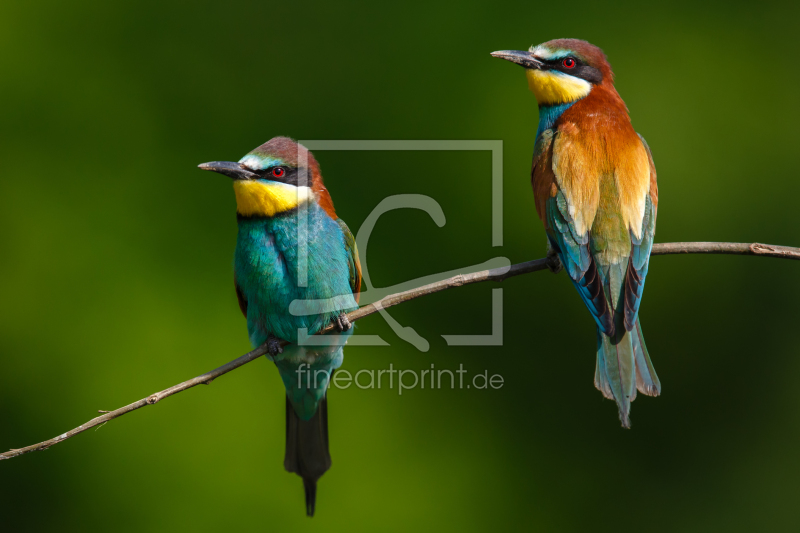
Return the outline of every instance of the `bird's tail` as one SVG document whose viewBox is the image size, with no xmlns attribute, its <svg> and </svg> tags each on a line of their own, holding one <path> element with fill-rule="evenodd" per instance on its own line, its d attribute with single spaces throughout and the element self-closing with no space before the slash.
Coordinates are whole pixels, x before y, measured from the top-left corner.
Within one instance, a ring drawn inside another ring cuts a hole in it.
<svg viewBox="0 0 800 533">
<path fill-rule="evenodd" d="M 303 480 L 304 485 L 307 515 L 314 516 L 317 480 L 330 468 L 332 463 L 329 451 L 328 434 L 327 397 L 322 398 L 314 415 L 308 421 L 299 418 L 287 395 L 286 404 L 286 444 L 284 466 L 287 471 L 297 473 Z"/>
<path fill-rule="evenodd" d="M 656 396 L 660 394 L 661 386 L 646 347 L 638 317 L 635 326 L 631 331 L 626 331 L 620 324 L 612 338 L 597 330 L 597 360 L 595 378 L 595 386 L 606 398 L 615 400 L 618 406 L 620 420 L 623 426 L 630 429 L 630 404 L 635 399 L 637 390 L 645 395 Z"/>
</svg>

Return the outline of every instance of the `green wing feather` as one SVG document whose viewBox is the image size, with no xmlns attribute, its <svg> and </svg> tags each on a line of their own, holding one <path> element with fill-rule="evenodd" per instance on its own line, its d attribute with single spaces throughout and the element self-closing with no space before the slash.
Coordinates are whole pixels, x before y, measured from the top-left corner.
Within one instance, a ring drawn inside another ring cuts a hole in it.
<svg viewBox="0 0 800 533">
<path fill-rule="evenodd" d="M 337 222 L 340 226 L 344 235 L 345 246 L 348 253 L 349 264 L 350 268 L 350 285 L 356 301 L 358 303 L 360 295 L 362 278 L 362 272 L 355 239 L 345 222 L 341 219 L 337 219 Z"/>
</svg>

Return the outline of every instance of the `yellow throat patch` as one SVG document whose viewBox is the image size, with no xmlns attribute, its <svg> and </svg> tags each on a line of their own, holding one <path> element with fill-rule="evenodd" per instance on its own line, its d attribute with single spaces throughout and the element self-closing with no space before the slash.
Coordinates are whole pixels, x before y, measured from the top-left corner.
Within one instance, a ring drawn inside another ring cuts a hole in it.
<svg viewBox="0 0 800 533">
<path fill-rule="evenodd" d="M 237 206 L 237 212 L 244 216 L 260 216 L 271 217 L 275 215 L 295 208 L 313 198 L 313 191 L 308 187 L 297 187 L 277 182 L 265 182 L 246 180 L 240 180 L 233 183 Z"/>
<path fill-rule="evenodd" d="M 533 92 L 540 105 L 551 105 L 568 103 L 587 96 L 591 90 L 591 85 L 588 81 L 555 71 L 546 71 L 527 69 L 526 73 L 530 90 Z"/>
</svg>

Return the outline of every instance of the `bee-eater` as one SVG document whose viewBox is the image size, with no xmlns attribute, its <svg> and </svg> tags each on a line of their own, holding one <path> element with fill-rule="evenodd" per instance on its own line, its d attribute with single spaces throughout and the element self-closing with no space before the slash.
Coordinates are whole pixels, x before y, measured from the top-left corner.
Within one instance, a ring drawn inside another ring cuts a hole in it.
<svg viewBox="0 0 800 533">
<path fill-rule="evenodd" d="M 302 477 L 304 483 L 307 515 L 314 516 L 317 481 L 331 466 L 328 442 L 327 389 L 332 373 L 342 365 L 344 344 L 353 330 L 344 313 L 357 309 L 361 280 L 361 269 L 353 236 L 345 223 L 336 215 L 331 197 L 324 184 L 318 163 L 311 153 L 288 137 L 276 137 L 247 154 L 238 162 L 215 162 L 200 164 L 200 168 L 232 177 L 237 209 L 238 233 L 234 261 L 234 282 L 240 308 L 246 318 L 250 342 L 254 347 L 269 342 L 269 358 L 277 366 L 286 390 L 286 430 L 285 469 Z M 338 331 L 326 336 L 327 345 L 303 345 L 302 339 L 323 329 L 332 321 Z M 282 348 L 280 340 L 292 343 Z"/>
<path fill-rule="evenodd" d="M 660 394 L 660 383 L 649 357 L 638 316 L 654 236 L 658 197 L 655 166 L 647 143 L 632 127 L 627 108 L 614 86 L 614 75 L 603 51 L 590 43 L 574 39 L 557 39 L 532 47 L 527 51 L 498 51 L 490 54 L 525 67 L 530 89 L 538 100 L 539 116 L 531 175 L 537 213 L 543 221 L 548 239 L 548 251 L 557 255 L 597 325 L 597 357 L 594 385 L 607 397 L 617 402 L 622 427 L 630 427 L 630 403 L 636 398 L 636 391 L 653 396 Z"/>
</svg>

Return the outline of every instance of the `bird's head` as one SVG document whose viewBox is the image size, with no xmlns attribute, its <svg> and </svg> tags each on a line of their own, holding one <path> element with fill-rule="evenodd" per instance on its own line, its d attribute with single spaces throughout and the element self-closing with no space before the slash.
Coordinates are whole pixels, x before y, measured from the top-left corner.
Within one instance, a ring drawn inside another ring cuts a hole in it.
<svg viewBox="0 0 800 533">
<path fill-rule="evenodd" d="M 613 73 L 603 51 L 599 48 L 585 41 L 574 39 L 557 39 L 532 47 L 527 51 L 509 50 L 492 52 L 492 56 L 513 62 L 525 68 L 530 89 L 536 97 L 540 106 L 558 105 L 573 102 L 585 97 L 597 86 L 604 85 L 613 86 Z"/>
<path fill-rule="evenodd" d="M 333 205 L 329 194 L 323 183 L 319 165 L 311 152 L 288 137 L 275 137 L 247 154 L 237 162 L 216 161 L 199 165 L 200 169 L 221 173 L 233 179 L 238 214 L 247 217 L 253 216 L 270 217 L 293 210 L 305 203 L 316 201 L 330 214 L 334 216 Z"/>
</svg>

